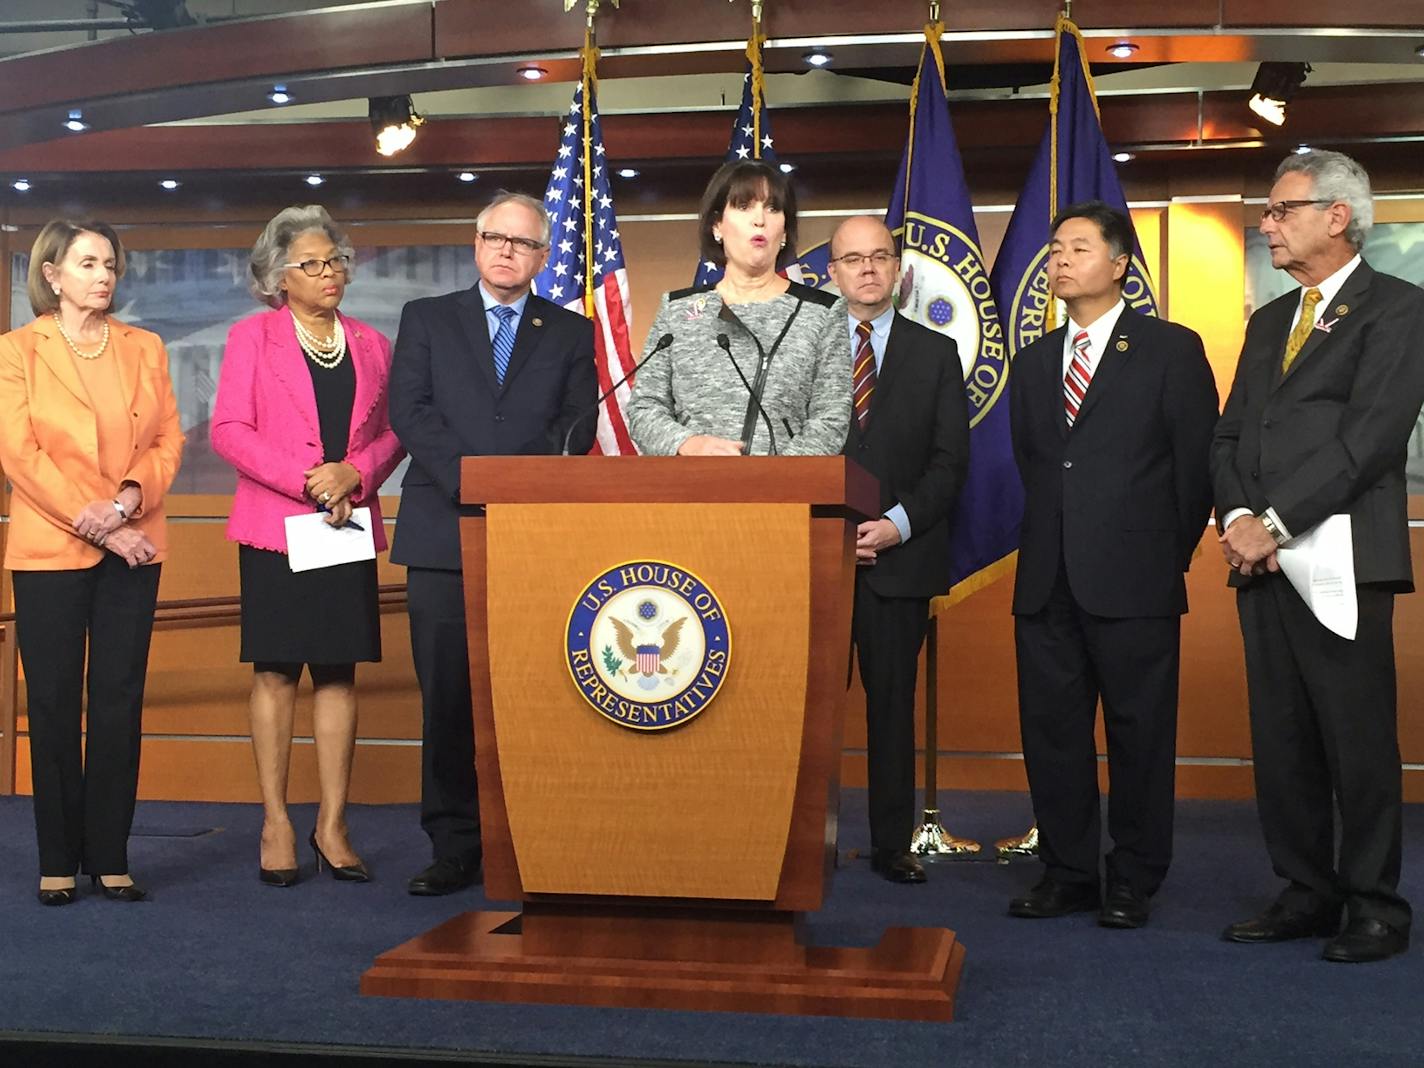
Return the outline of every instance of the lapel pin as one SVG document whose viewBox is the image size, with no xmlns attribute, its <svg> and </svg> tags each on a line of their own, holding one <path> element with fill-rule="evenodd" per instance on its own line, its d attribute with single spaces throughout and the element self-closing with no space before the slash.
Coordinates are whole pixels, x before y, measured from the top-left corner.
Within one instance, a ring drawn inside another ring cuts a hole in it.
<svg viewBox="0 0 1424 1068">
<path fill-rule="evenodd" d="M 1337 316 L 1342 316 L 1348 314 L 1349 310 L 1348 305 L 1342 304 L 1336 307 L 1335 311 Z"/>
<path fill-rule="evenodd" d="M 1116 344 L 1117 351 L 1124 352 L 1128 350 L 1129 344 L 1127 340 L 1123 339 L 1119 339 Z"/>
<path fill-rule="evenodd" d="M 1316 323 L 1315 328 L 1317 330 L 1329 334 L 1338 321 L 1338 318 L 1330 320 L 1322 320 Z"/>
<path fill-rule="evenodd" d="M 535 327 L 540 327 L 544 324 L 541 318 L 536 317 L 532 319 L 532 325 Z"/>
</svg>

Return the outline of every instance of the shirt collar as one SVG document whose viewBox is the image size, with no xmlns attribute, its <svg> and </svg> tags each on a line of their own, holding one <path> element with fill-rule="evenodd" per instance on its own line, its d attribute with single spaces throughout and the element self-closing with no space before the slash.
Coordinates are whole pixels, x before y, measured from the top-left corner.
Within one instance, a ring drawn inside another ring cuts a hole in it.
<svg viewBox="0 0 1424 1068">
<path fill-rule="evenodd" d="M 487 314 L 501 303 L 486 290 L 481 281 L 477 286 Z M 507 306 L 513 309 L 517 317 L 521 317 L 530 295 L 530 291 L 526 291 L 520 298 Z"/>
<path fill-rule="evenodd" d="M 1362 261 L 1362 257 L 1357 253 L 1350 261 L 1315 286 L 1321 293 L 1320 306 L 1322 313 L 1334 299 L 1350 276 Z M 1297 306 L 1297 317 L 1303 304 L 1305 291 L 1312 287 L 1302 286 L 1299 294 Z"/>
<path fill-rule="evenodd" d="M 1090 351 L 1095 355 L 1103 352 L 1125 307 L 1125 302 L 1120 298 L 1118 302 L 1094 322 L 1085 327 L 1068 318 L 1066 343 L 1070 349 L 1077 333 L 1085 329 L 1089 336 Z"/>
<path fill-rule="evenodd" d="M 895 312 L 894 303 L 878 316 L 870 321 L 872 333 L 879 340 L 884 340 L 887 336 L 892 325 Z M 848 312 L 848 328 L 853 337 L 861 320 Z"/>
</svg>

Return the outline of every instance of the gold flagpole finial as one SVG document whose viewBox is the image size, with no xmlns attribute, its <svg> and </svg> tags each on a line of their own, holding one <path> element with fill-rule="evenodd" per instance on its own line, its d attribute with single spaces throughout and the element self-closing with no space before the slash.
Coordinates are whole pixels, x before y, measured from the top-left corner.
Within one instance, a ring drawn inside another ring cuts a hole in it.
<svg viewBox="0 0 1424 1068">
<path fill-rule="evenodd" d="M 940 11 L 941 5 L 940 0 L 930 0 L 928 5 L 929 11 L 928 20 L 931 24 L 940 22 Z"/>
<path fill-rule="evenodd" d="M 1063 7 L 1062 14 L 1065 19 L 1072 20 L 1072 0 L 1063 0 Z"/>
<path fill-rule="evenodd" d="M 753 22 L 759 24 L 763 18 L 763 13 L 767 0 L 750 0 L 752 12 Z M 738 0 L 728 0 L 732 3 L 736 3 Z"/>
<path fill-rule="evenodd" d="M 595 18 L 604 0 L 564 0 L 565 12 L 571 11 L 580 4 L 584 5 L 586 13 L 586 24 L 589 29 L 593 27 Z M 620 5 L 620 0 L 606 0 L 616 9 Z"/>
</svg>

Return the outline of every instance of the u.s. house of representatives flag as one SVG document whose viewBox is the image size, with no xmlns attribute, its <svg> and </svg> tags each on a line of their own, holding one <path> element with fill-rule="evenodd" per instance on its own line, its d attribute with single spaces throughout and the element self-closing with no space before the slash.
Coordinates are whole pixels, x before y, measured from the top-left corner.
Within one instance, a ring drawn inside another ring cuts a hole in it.
<svg viewBox="0 0 1424 1068">
<path fill-rule="evenodd" d="M 962 165 L 950 119 L 939 40 L 944 25 L 936 23 L 926 27 L 926 41 L 912 94 L 909 137 L 887 215 L 887 225 L 901 237 L 902 261 L 897 305 L 901 314 L 955 338 L 962 362 L 970 417 L 970 465 L 953 520 L 951 551 L 953 587 L 937 607 L 954 603 L 1009 571 L 1017 547 L 1024 495 L 1012 455 L 1008 411 L 1008 354 L 980 245 Z"/>
<path fill-rule="evenodd" d="M 1050 223 L 1059 210 L 1072 204 L 1096 198 L 1127 212 L 1125 198 L 1102 130 L 1079 30 L 1070 20 L 1060 17 L 1056 26 L 1058 48 L 1050 101 L 1050 120 L 1026 182 L 1017 201 L 991 275 L 995 299 L 1003 321 L 1010 353 L 1014 353 L 1063 322 L 1062 310 L 1050 299 L 1046 269 Z M 1157 304 L 1136 236 L 1124 288 L 1126 304 L 1145 314 L 1157 314 Z"/>
<path fill-rule="evenodd" d="M 632 317 L 627 274 L 610 187 L 593 75 L 594 49 L 585 48 L 585 74 L 570 106 L 544 200 L 552 219 L 551 248 L 548 262 L 533 284 L 535 293 L 593 319 L 599 391 L 601 396 L 634 367 L 636 361 L 630 345 L 629 326 Z M 593 453 L 608 455 L 636 454 L 623 414 L 632 389 L 630 381 L 619 388 L 601 407 Z"/>
</svg>

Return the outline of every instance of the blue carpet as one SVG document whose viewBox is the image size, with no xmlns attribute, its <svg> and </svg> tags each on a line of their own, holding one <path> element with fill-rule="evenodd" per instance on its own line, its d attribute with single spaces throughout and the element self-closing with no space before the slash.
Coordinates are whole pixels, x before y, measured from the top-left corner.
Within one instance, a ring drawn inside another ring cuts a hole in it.
<svg viewBox="0 0 1424 1068">
<path fill-rule="evenodd" d="M 250 805 L 142 803 L 131 848 L 133 871 L 155 896 L 144 906 L 121 906 L 87 892 L 75 906 L 48 910 L 37 904 L 31 805 L 27 797 L 0 801 L 0 1030 L 136 1035 L 800 1066 L 925 1065 L 1062 1065 L 1419 1064 L 1424 1057 L 1424 951 L 1379 964 L 1349 967 L 1321 962 L 1318 940 L 1248 948 L 1218 941 L 1220 928 L 1265 906 L 1276 890 L 1250 803 L 1180 802 L 1175 865 L 1146 930 L 1100 930 L 1091 914 L 1040 922 L 1007 918 L 1006 900 L 1037 879 L 1037 864 L 952 863 L 934 866 L 927 887 L 892 887 L 856 860 L 834 874 L 827 905 L 810 923 L 811 937 L 820 943 L 869 944 L 886 925 L 950 926 L 968 949 L 954 1025 L 361 998 L 357 980 L 376 955 L 461 911 L 493 906 L 476 890 L 441 899 L 410 898 L 403 881 L 426 862 L 428 851 L 412 806 L 356 807 L 350 813 L 352 837 L 376 876 L 368 886 L 310 878 L 288 892 L 264 887 L 255 878 L 260 808 Z M 1030 809 L 1022 794 L 954 793 L 940 798 L 952 831 L 987 841 L 1026 827 Z M 1424 809 L 1407 809 L 1404 893 L 1424 907 Z M 845 792 L 841 849 L 867 845 L 863 791 Z M 293 813 L 301 838 L 315 812 L 304 806 Z"/>
</svg>

